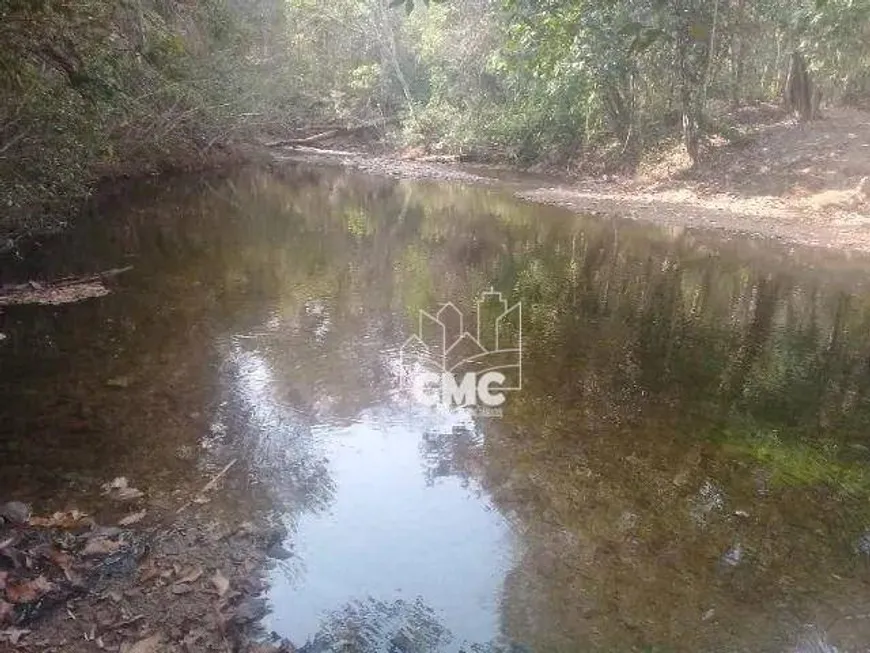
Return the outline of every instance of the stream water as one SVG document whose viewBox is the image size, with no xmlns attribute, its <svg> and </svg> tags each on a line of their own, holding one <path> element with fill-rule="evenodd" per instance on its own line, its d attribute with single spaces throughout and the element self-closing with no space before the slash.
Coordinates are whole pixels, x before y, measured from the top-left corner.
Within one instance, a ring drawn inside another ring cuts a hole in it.
<svg viewBox="0 0 870 653">
<path fill-rule="evenodd" d="M 870 534 L 870 294 L 863 265 L 759 243 L 582 216 L 517 201 L 505 190 L 385 179 L 301 166 L 276 173 L 245 169 L 233 175 L 130 188 L 101 203 L 73 231 L 3 269 L 4 280 L 59 276 L 130 265 L 112 295 L 62 307 L 7 307 L 0 320 L 0 497 L 25 498 L 44 511 L 98 494 L 99 484 L 122 473 L 152 496 L 164 496 L 237 458 L 222 499 L 228 520 L 264 513 L 287 526 L 286 552 L 269 567 L 267 627 L 310 651 L 777 651 L 862 650 L 870 640 Z M 508 393 L 500 414 L 419 402 L 403 386 L 401 345 L 417 331 L 420 313 L 450 302 L 474 325 L 476 299 L 489 289 L 522 306 L 522 388 Z"/>
</svg>

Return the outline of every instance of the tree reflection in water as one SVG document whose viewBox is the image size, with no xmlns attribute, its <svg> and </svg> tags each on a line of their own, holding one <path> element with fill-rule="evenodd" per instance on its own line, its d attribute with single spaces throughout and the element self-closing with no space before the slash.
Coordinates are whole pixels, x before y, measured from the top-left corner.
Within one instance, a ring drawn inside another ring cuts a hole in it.
<svg viewBox="0 0 870 653">
<path fill-rule="evenodd" d="M 421 310 L 449 299 L 467 311 L 472 298 L 491 285 L 524 304 L 524 390 L 509 397 L 504 418 L 423 437 L 419 451 L 428 484 L 452 476 L 482 495 L 506 518 L 517 539 L 511 570 L 504 579 L 498 619 L 503 635 L 538 651 L 635 650 L 658 645 L 677 651 L 722 650 L 784 651 L 806 635 L 803 623 L 825 625 L 824 637 L 844 648 L 870 638 L 866 620 L 846 618 L 870 612 L 864 595 L 868 569 L 854 551 L 870 521 L 870 373 L 870 293 L 861 277 L 793 264 L 806 254 L 661 228 L 579 217 L 517 202 L 508 193 L 396 181 L 333 172 L 297 170 L 275 174 L 254 171 L 196 186 L 129 197 L 121 220 L 103 220 L 74 234 L 62 252 L 44 251 L 61 276 L 95 260 L 112 268 L 122 256 L 137 256 L 126 292 L 69 309 L 77 315 L 60 329 L 46 312 L 3 324 L 18 349 L 4 351 L 0 424 L 0 489 L 30 482 L 52 492 L 60 474 L 95 475 L 107 467 L 156 485 L 190 474 L 176 450 L 196 451 L 196 464 L 211 464 L 210 456 L 239 457 L 257 510 L 277 509 L 290 524 L 302 515 L 327 512 L 341 492 L 316 440 L 317 429 L 355 424 L 373 407 L 395 402 L 392 362 Z M 328 647 L 342 640 L 381 647 L 442 645 L 449 633 L 424 604 L 378 598 L 349 604 L 333 614 L 309 646 Z M 134 373 L 138 381 L 123 393 L 105 388 L 105 378 Z M 419 640 L 407 633 L 408 623 L 420 626 Z"/>
<path fill-rule="evenodd" d="M 317 634 L 297 650 L 301 653 L 436 653 L 449 649 L 467 653 L 532 653 L 525 646 L 509 643 L 456 643 L 452 634 L 440 621 L 435 611 L 421 598 L 411 601 L 397 600 L 390 603 L 369 598 L 365 600 L 351 602 L 326 616 Z"/>
</svg>

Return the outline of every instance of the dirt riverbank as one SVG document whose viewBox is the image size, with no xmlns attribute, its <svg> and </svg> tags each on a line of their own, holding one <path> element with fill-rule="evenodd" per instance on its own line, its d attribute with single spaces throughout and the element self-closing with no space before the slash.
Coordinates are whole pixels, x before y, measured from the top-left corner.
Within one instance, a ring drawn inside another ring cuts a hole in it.
<svg viewBox="0 0 870 653">
<path fill-rule="evenodd" d="M 187 502 L 175 497 L 154 497 L 133 487 L 125 477 L 115 479 L 104 486 L 105 503 L 93 515 L 74 509 L 43 516 L 30 515 L 29 505 L 13 501 L 0 505 L 0 650 L 55 652 L 116 651 L 122 653 L 161 653 L 199 651 L 246 653 L 277 653 L 294 650 L 290 644 L 268 636 L 258 624 L 267 612 L 266 600 L 262 598 L 264 570 L 273 562 L 290 555 L 280 545 L 287 532 L 280 526 L 252 513 L 248 522 L 228 523 L 219 507 L 211 504 L 215 490 L 232 470 L 231 462 Z"/>
<path fill-rule="evenodd" d="M 601 213 L 669 225 L 711 229 L 775 239 L 788 243 L 870 253 L 870 114 L 853 109 L 830 109 L 822 119 L 805 125 L 787 118 L 754 126 L 750 135 L 736 143 L 712 146 L 703 164 L 693 169 L 677 151 L 663 153 L 659 159 L 632 177 L 565 179 L 519 174 L 498 167 L 464 166 L 336 151 L 321 152 L 311 147 L 276 152 L 277 160 L 340 164 L 358 170 L 401 178 L 415 178 L 485 184 L 509 184 L 521 199 L 562 206 L 581 213 Z"/>
</svg>

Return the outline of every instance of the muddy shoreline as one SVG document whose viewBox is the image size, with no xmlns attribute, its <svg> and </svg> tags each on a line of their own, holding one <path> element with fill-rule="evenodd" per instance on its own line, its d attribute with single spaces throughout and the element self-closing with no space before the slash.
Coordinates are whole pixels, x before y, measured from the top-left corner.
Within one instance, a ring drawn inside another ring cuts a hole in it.
<svg viewBox="0 0 870 653">
<path fill-rule="evenodd" d="M 242 653 L 276 653 L 295 650 L 290 643 L 265 633 L 259 623 L 267 611 L 264 576 L 271 562 L 289 554 L 279 546 L 287 532 L 279 525 L 253 515 L 250 522 L 229 523 L 211 506 L 209 493 L 217 484 L 176 508 L 129 486 L 125 477 L 106 484 L 105 506 L 94 516 L 75 509 L 33 516 L 26 504 L 12 501 L 0 506 L 0 638 L 0 648 L 25 651 L 68 652 L 101 650 L 128 653 L 155 653 L 165 651 L 230 651 Z"/>
<path fill-rule="evenodd" d="M 657 164 L 661 170 L 633 177 L 599 177 L 560 175 L 557 171 L 531 172 L 507 165 L 436 162 L 401 158 L 397 153 L 377 154 L 360 150 L 345 151 L 302 146 L 277 148 L 251 142 L 235 146 L 230 155 L 203 163 L 199 171 L 192 165 L 157 175 L 106 177 L 96 186 L 93 196 L 81 209 L 72 209 L 66 219 L 58 219 L 32 230 L 9 231 L 5 240 L 0 239 L 0 256 L 27 256 L 31 243 L 61 232 L 76 220 L 74 216 L 109 199 L 123 196 L 131 186 L 201 173 L 222 175 L 240 167 L 260 166 L 277 171 L 288 164 L 343 168 L 382 177 L 438 182 L 463 183 L 506 191 L 523 201 L 560 207 L 576 213 L 670 227 L 777 243 L 788 249 L 795 246 L 862 258 L 870 254 L 870 162 L 855 161 L 849 150 L 865 146 L 860 137 L 870 135 L 870 116 L 860 111 L 834 110 L 830 118 L 805 127 L 788 121 L 758 126 L 750 145 L 727 145 L 712 153 L 698 169 L 678 169 L 667 157 L 680 157 L 673 152 Z M 839 168 L 813 172 L 832 151 L 845 157 Z"/>
<path fill-rule="evenodd" d="M 541 206 L 550 206 L 620 224 L 644 224 L 677 232 L 685 230 L 699 243 L 718 253 L 733 252 L 747 261 L 810 269 L 824 268 L 849 285 L 864 284 L 870 260 L 870 230 L 860 227 L 843 234 L 823 224 L 793 223 L 774 216 L 768 219 L 738 215 L 721 210 L 695 210 L 690 206 L 675 207 L 666 205 L 638 191 L 627 181 L 587 181 L 573 183 L 566 178 L 525 172 L 512 168 L 493 165 L 420 162 L 361 153 L 341 156 L 314 152 L 312 148 L 275 154 L 269 167 L 276 169 L 289 165 L 341 168 L 378 177 L 437 183 L 455 183 L 488 188 L 496 192 L 508 193 L 518 200 Z"/>
<path fill-rule="evenodd" d="M 742 214 L 719 204 L 713 206 L 667 201 L 638 188 L 632 182 L 587 180 L 573 183 L 555 176 L 531 174 L 507 167 L 419 162 L 362 154 L 345 156 L 309 152 L 285 152 L 275 156 L 274 165 L 291 163 L 318 166 L 337 166 L 370 174 L 402 179 L 471 184 L 512 192 L 517 199 L 564 208 L 576 213 L 600 217 L 630 220 L 668 227 L 680 227 L 714 234 L 759 239 L 789 247 L 797 246 L 821 250 L 827 254 L 838 252 L 851 256 L 857 254 L 862 258 L 870 253 L 870 230 L 860 224 L 853 226 L 839 226 L 821 221 L 797 221 L 797 217 L 775 213 L 768 216 Z"/>
</svg>

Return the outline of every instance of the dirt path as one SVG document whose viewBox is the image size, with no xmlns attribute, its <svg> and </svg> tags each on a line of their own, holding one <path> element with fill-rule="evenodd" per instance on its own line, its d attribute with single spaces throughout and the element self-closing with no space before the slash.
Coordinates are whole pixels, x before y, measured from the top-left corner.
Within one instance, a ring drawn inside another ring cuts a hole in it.
<svg viewBox="0 0 870 653">
<path fill-rule="evenodd" d="M 712 151 L 700 168 L 693 170 L 683 163 L 664 165 L 641 177 L 614 181 L 584 180 L 564 182 L 508 174 L 508 181 L 520 198 L 561 206 L 583 213 L 604 213 L 663 224 L 716 229 L 779 240 L 790 243 L 870 253 L 870 114 L 852 109 L 832 109 L 820 120 L 803 126 L 790 119 L 761 126 L 747 144 L 723 146 Z M 505 184 L 504 170 L 408 161 L 348 153 L 320 155 L 312 149 L 283 153 L 278 159 L 314 162 L 338 163 L 366 171 L 404 178 L 423 178 L 487 184 Z"/>
</svg>

